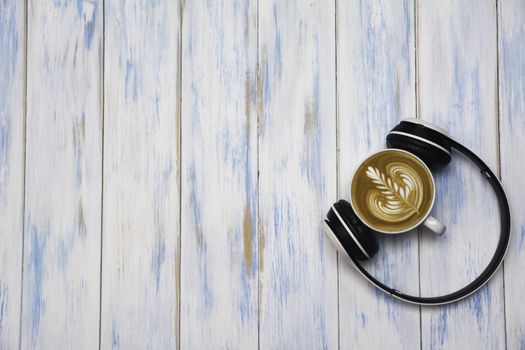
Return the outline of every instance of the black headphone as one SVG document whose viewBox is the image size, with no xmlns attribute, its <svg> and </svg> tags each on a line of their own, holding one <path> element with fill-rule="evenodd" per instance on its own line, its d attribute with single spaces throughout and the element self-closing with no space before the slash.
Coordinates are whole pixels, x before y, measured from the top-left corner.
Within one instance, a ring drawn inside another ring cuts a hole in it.
<svg viewBox="0 0 525 350">
<path fill-rule="evenodd" d="M 499 241 L 494 255 L 485 269 L 475 280 L 461 289 L 449 294 L 435 297 L 421 297 L 405 294 L 382 283 L 369 274 L 358 261 L 370 260 L 378 251 L 379 245 L 374 235 L 374 231 L 364 224 L 355 213 L 350 203 L 344 200 L 340 200 L 334 204 L 328 212 L 324 227 L 325 231 L 340 253 L 348 256 L 355 267 L 365 279 L 382 291 L 406 302 L 422 305 L 439 305 L 457 301 L 472 294 L 484 285 L 497 271 L 503 260 L 509 243 L 511 222 L 509 205 L 504 191 L 498 179 L 490 169 L 480 158 L 467 148 L 449 137 L 444 129 L 430 123 L 417 119 L 410 118 L 403 120 L 389 132 L 386 138 L 387 147 L 405 150 L 420 158 L 428 166 L 435 169 L 446 166 L 451 160 L 451 149 L 458 151 L 473 162 L 490 183 L 497 197 L 501 221 L 501 229 Z"/>
</svg>

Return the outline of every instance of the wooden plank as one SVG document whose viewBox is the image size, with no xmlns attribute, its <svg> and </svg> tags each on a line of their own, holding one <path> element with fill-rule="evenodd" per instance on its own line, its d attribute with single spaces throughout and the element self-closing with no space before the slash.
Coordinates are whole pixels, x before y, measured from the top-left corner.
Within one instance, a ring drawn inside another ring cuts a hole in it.
<svg viewBox="0 0 525 350">
<path fill-rule="evenodd" d="M 104 191 L 102 281 L 101 348 L 149 348 L 154 349 L 175 348 L 178 341 L 178 293 L 179 185 L 179 70 L 180 18 L 177 1 L 105 2 L 105 53 L 104 58 L 105 76 L 104 80 L 105 94 Z"/>
<path fill-rule="evenodd" d="M 260 249 L 260 349 L 286 349 L 338 348 L 337 274 L 336 252 L 321 228 L 322 220 L 328 208 L 336 198 L 336 137 L 335 98 L 335 12 L 334 1 L 313 1 L 308 4 L 298 1 L 259 1 L 259 51 L 260 83 L 258 87 L 259 118 L 260 210 L 259 214 L 261 242 Z"/>
<path fill-rule="evenodd" d="M 367 155 L 384 147 L 386 135 L 403 117 L 415 117 L 415 85 L 414 22 L 414 9 L 412 0 L 391 2 L 380 2 L 342 1 L 338 3 L 337 19 L 338 51 L 337 59 L 339 166 L 339 196 L 348 200 L 351 176 L 355 168 Z M 384 349 L 386 338 L 390 347 L 402 349 L 419 349 L 419 308 L 393 299 L 372 287 L 340 257 L 340 334 L 341 348 Z M 401 291 L 416 295 L 419 293 L 418 260 L 418 240 L 417 229 L 409 233 L 396 236 L 376 235 L 380 243 L 380 250 L 371 262 L 366 264 L 368 270 L 379 279 Z M 345 325 L 352 325 L 351 331 L 345 330 Z"/>
<path fill-rule="evenodd" d="M 499 78 L 500 134 L 501 174 L 502 181 L 510 202 L 512 218 L 512 233 L 511 240 L 504 266 L 506 317 L 506 332 L 508 349 L 525 349 L 525 306 L 523 302 L 523 291 L 525 287 L 525 280 L 523 272 L 523 263 L 525 256 L 525 214 L 523 210 L 525 202 L 521 195 L 525 192 L 525 184 L 523 180 L 523 152 L 525 145 L 525 2 L 516 0 L 503 0 L 498 3 L 499 33 Z"/>
<path fill-rule="evenodd" d="M 42 349 L 65 348 L 94 348 L 98 346 L 101 194 L 102 132 L 101 94 L 102 6 L 100 2 L 73 3 L 30 1 L 28 5 L 27 122 L 26 146 L 27 153 L 25 231 L 21 338 L 21 348 Z"/>
<path fill-rule="evenodd" d="M 183 9 L 182 70 L 182 197 L 181 218 L 182 222 L 181 303 L 181 349 L 233 348 L 238 350 L 257 347 L 257 283 L 258 279 L 257 230 L 257 153 L 256 82 L 257 45 L 256 26 L 257 1 L 225 2 L 198 1 L 186 1 Z"/>
<path fill-rule="evenodd" d="M 0 234 L 1 238 L 0 243 L 0 349 L 12 349 L 19 348 L 20 305 L 22 258 L 23 215 L 24 165 L 24 127 L 25 43 L 25 25 L 24 4 L 19 1 L 11 1 L 0 4 L 0 73 L 0 214 Z"/>
<path fill-rule="evenodd" d="M 429 120 L 449 130 L 452 136 L 482 157 L 492 169 L 497 170 L 497 55 L 496 8 L 495 1 L 447 2 L 418 2 L 418 62 L 419 114 L 422 119 Z M 421 290 L 422 295 L 435 295 L 450 292 L 460 288 L 478 276 L 492 257 L 499 237 L 499 223 L 496 200 L 489 185 L 476 168 L 465 158 L 453 153 L 453 162 L 436 176 L 436 184 L 438 191 L 435 207 L 435 216 L 441 219 L 449 227 L 443 237 L 435 237 L 429 232 L 422 232 L 420 252 Z M 505 347 L 504 309 L 502 274 L 500 270 L 490 283 L 468 299 L 455 304 L 422 310 L 422 348 L 470 349 L 484 348 L 500 349 Z"/>
</svg>

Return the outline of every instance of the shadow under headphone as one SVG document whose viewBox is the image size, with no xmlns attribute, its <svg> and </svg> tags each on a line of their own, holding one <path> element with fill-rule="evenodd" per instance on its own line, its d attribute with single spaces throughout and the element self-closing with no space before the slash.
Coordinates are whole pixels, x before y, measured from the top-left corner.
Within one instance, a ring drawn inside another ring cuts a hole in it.
<svg viewBox="0 0 525 350">
<path fill-rule="evenodd" d="M 374 235 L 374 231 L 363 223 L 355 213 L 350 203 L 344 200 L 340 200 L 334 204 L 328 212 L 324 227 L 327 234 L 341 254 L 348 255 L 355 267 L 365 279 L 382 291 L 405 302 L 422 305 L 440 305 L 454 302 L 470 295 L 483 286 L 497 271 L 503 260 L 509 243 L 511 222 L 509 205 L 504 191 L 498 179 L 490 169 L 480 158 L 467 148 L 449 137 L 444 129 L 425 121 L 411 118 L 402 120 L 399 124 L 390 131 L 386 138 L 387 147 L 401 149 L 409 152 L 420 158 L 428 166 L 434 169 L 446 166 L 451 160 L 451 148 L 467 157 L 477 166 L 488 181 L 496 194 L 499 206 L 501 221 L 501 228 L 499 241 L 494 255 L 485 269 L 474 281 L 459 290 L 445 295 L 433 297 L 422 297 L 405 294 L 386 285 L 377 280 L 365 270 L 359 262 L 371 259 L 379 249 L 379 245 Z"/>
</svg>

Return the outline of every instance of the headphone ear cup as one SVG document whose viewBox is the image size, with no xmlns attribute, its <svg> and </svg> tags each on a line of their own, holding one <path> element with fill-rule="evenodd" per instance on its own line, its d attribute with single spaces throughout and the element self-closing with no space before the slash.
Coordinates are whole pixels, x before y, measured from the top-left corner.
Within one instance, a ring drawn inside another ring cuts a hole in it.
<svg viewBox="0 0 525 350">
<path fill-rule="evenodd" d="M 373 231 L 365 225 L 361 221 L 354 212 L 350 204 L 346 201 L 340 199 L 329 211 L 327 215 L 328 219 L 326 223 L 349 255 L 361 261 L 370 259 L 378 252 L 379 245 L 373 234 Z"/>
<path fill-rule="evenodd" d="M 432 168 L 440 168 L 446 166 L 451 160 L 451 150 L 450 141 L 448 137 L 435 130 L 429 128 L 412 122 L 403 121 L 390 131 L 386 138 L 387 148 L 395 148 L 407 151 L 417 156 L 428 166 Z"/>
<path fill-rule="evenodd" d="M 436 147 L 420 141 L 413 139 L 404 138 L 394 134 L 389 134 L 387 137 L 387 148 L 393 148 L 405 150 L 413 154 L 422 160 L 425 164 L 431 168 L 441 168 L 447 165 L 451 159 L 450 155 L 448 155 L 440 150 L 436 151 Z"/>
<path fill-rule="evenodd" d="M 355 229 L 354 233 L 371 258 L 378 252 L 379 248 L 379 244 L 377 240 L 374 235 L 374 231 L 364 224 L 354 211 L 351 205 L 348 201 L 343 200 L 339 200 L 337 205 L 341 208 L 341 214 L 344 220 L 348 225 L 352 225 Z"/>
</svg>

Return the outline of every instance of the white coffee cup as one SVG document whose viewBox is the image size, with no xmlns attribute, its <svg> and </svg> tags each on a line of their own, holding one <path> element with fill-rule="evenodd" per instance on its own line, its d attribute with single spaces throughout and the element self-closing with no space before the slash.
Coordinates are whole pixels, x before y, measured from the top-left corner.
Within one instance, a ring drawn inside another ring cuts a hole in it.
<svg viewBox="0 0 525 350">
<path fill-rule="evenodd" d="M 437 235 L 442 235 L 447 228 L 442 223 L 430 214 L 435 202 L 436 192 L 435 180 L 429 168 L 420 158 L 409 152 L 399 149 L 385 149 L 373 153 L 360 163 L 351 177 L 350 194 L 350 203 L 354 211 L 364 224 L 376 232 L 387 234 L 400 234 L 411 230 L 421 225 L 425 226 Z M 386 221 L 382 227 L 378 222 L 383 219 L 375 216 L 376 222 L 371 221 L 373 215 L 368 207 L 368 218 L 361 209 L 364 196 L 370 196 L 365 200 L 370 203 L 372 194 L 375 202 L 380 204 L 374 207 L 377 213 L 382 210 L 384 217 L 391 211 L 388 203 L 381 203 L 392 197 L 392 203 L 401 203 L 399 199 L 408 201 L 408 198 L 416 198 L 425 204 L 422 213 L 417 213 L 419 219 L 412 224 L 396 229 L 385 229 L 386 225 L 396 226 L 396 223 Z M 386 175 L 382 172 L 371 166 L 368 166 L 366 173 L 373 185 L 368 187 L 378 186 L 371 190 L 362 185 L 364 176 L 362 174 L 364 166 L 374 161 L 374 160 L 389 157 L 396 160 L 391 162 L 395 171 L 395 175 L 400 175 L 404 182 L 399 186 L 395 183 L 396 188 L 401 192 L 399 193 L 390 184 L 399 181 L 388 174 Z M 425 171 L 427 186 L 420 179 L 417 185 L 412 183 L 418 181 L 415 177 L 419 176 L 417 171 L 408 176 L 409 170 L 418 167 Z M 422 199 L 416 196 L 422 196 L 426 192 L 426 197 Z M 403 163 L 407 172 L 403 174 Z M 414 190 L 409 193 L 410 185 Z M 361 177 L 356 179 L 357 172 Z M 404 188 L 406 192 L 406 199 L 404 195 Z M 382 199 L 375 198 L 380 196 Z M 356 203 L 353 202 L 356 197 Z"/>
</svg>

